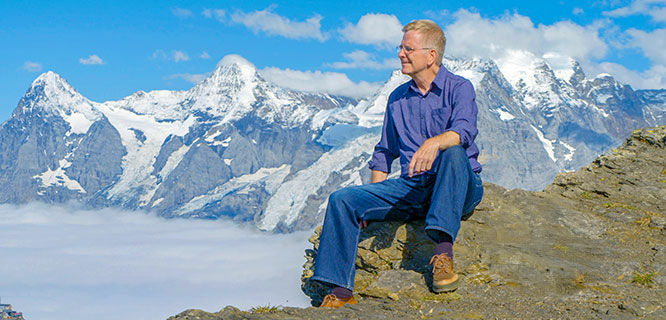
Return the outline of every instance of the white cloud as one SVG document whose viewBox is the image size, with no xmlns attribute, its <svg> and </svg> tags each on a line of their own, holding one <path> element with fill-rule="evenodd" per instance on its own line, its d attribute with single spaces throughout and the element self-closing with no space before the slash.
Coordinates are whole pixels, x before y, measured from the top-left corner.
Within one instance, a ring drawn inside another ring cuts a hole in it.
<svg viewBox="0 0 666 320">
<path fill-rule="evenodd" d="M 320 15 L 316 14 L 302 22 L 294 21 L 272 12 L 274 7 L 269 7 L 263 10 L 250 12 L 246 13 L 242 11 L 238 11 L 230 16 L 231 23 L 241 24 L 256 33 L 260 31 L 264 32 L 269 35 L 276 36 L 281 36 L 292 39 L 307 39 L 309 38 L 318 40 L 322 42 L 326 40 L 327 36 L 321 31 L 321 26 L 320 21 L 324 18 Z"/>
<path fill-rule="evenodd" d="M 630 84 L 635 89 L 651 89 L 666 88 L 666 67 L 663 65 L 655 65 L 648 69 L 642 72 L 628 69 L 624 66 L 616 63 L 604 62 L 597 64 L 585 63 L 582 65 L 586 73 L 590 76 L 594 76 L 603 73 L 611 74 L 618 82 Z"/>
<path fill-rule="evenodd" d="M 657 29 L 651 32 L 647 32 L 633 28 L 626 31 L 630 38 L 628 45 L 632 47 L 640 48 L 649 59 L 654 62 L 666 65 L 666 29 Z"/>
<path fill-rule="evenodd" d="M 454 14 L 455 22 L 446 27 L 447 41 L 447 52 L 454 56 L 463 56 L 496 58 L 504 55 L 507 50 L 524 50 L 534 53 L 539 56 L 549 52 L 554 52 L 580 59 L 600 58 L 605 56 L 609 46 L 599 37 L 599 26 L 595 25 L 587 26 L 581 26 L 569 21 L 563 21 L 548 25 L 534 25 L 530 18 L 519 14 L 505 15 L 496 19 L 483 19 L 480 14 L 461 9 Z"/>
<path fill-rule="evenodd" d="M 451 12 L 447 9 L 443 9 L 438 11 L 430 10 L 425 11 L 424 14 L 429 18 L 435 20 L 437 20 L 451 16 Z"/>
<path fill-rule="evenodd" d="M 603 14 L 609 17 L 624 17 L 636 15 L 646 15 L 652 17 L 653 20 L 660 22 L 666 22 L 666 0 L 634 0 L 627 6 L 612 10 L 603 12 Z"/>
<path fill-rule="evenodd" d="M 178 63 L 178 62 L 191 60 L 190 59 L 186 52 L 180 51 L 174 51 L 172 54 L 174 62 Z"/>
<path fill-rule="evenodd" d="M 344 39 L 350 42 L 354 43 L 370 45 L 387 48 L 392 48 L 396 46 L 400 43 L 402 36 L 402 25 L 396 16 L 385 14 L 366 14 L 360 18 L 356 25 L 349 23 L 343 28 L 338 30 Z"/>
<path fill-rule="evenodd" d="M 333 72 L 309 71 L 300 71 L 288 69 L 282 69 L 271 67 L 260 70 L 261 75 L 266 79 L 280 86 L 296 90 L 311 92 L 323 92 L 336 95 L 340 95 L 358 98 L 363 98 L 372 94 L 382 86 L 378 83 L 371 83 L 363 81 L 356 83 L 350 80 L 346 74 Z"/>
<path fill-rule="evenodd" d="M 176 74 L 168 76 L 164 79 L 170 80 L 168 79 L 174 79 L 179 78 L 191 83 L 196 84 L 197 84 L 202 81 L 208 77 L 208 74 L 205 73 L 201 74 L 197 74 L 183 73 L 181 74 Z"/>
<path fill-rule="evenodd" d="M 184 51 L 174 50 L 169 54 L 168 54 L 163 50 L 159 49 L 154 51 L 150 58 L 150 59 L 155 60 L 168 60 L 173 61 L 177 63 L 183 61 L 189 61 L 190 59 L 189 55 L 185 52 Z"/>
<path fill-rule="evenodd" d="M 167 59 L 167 55 L 166 54 L 163 50 L 159 49 L 157 50 L 155 50 L 151 56 L 150 59 L 154 60 L 159 59 Z"/>
<path fill-rule="evenodd" d="M 174 15 L 180 18 L 185 18 L 190 17 L 193 15 L 191 11 L 190 10 L 176 7 L 177 8 L 172 8 L 171 10 Z"/>
<path fill-rule="evenodd" d="M 342 54 L 348 60 L 344 62 L 335 62 L 326 65 L 334 68 L 339 69 L 395 69 L 399 67 L 399 62 L 398 58 L 385 59 L 381 62 L 376 61 L 368 52 L 360 50 Z"/>
<path fill-rule="evenodd" d="M 104 64 L 103 60 L 98 56 L 93 54 L 94 55 L 91 55 L 87 58 L 81 58 L 79 59 L 79 63 L 86 65 L 99 65 Z"/>
<path fill-rule="evenodd" d="M 226 11 L 222 9 L 204 9 L 201 14 L 207 18 L 212 18 L 214 17 L 219 21 L 223 22 L 225 17 L 226 17 Z"/>
<path fill-rule="evenodd" d="M 572 12 L 575 15 L 580 15 L 584 14 L 584 10 L 581 8 L 577 7 L 573 9 Z"/>
<path fill-rule="evenodd" d="M 306 239 L 311 233 L 305 232 L 283 235 L 261 233 L 250 227 L 239 226 L 227 221 L 212 221 L 179 219 L 169 220 L 138 212 L 125 212 L 113 209 L 92 211 L 41 204 L 32 204 L 23 206 L 0 205 L 0 249 L 3 261 L 0 265 L 1 288 L 2 298 L 31 319 L 118 319 L 118 306 L 133 319 L 164 319 L 190 308 L 203 309 L 212 313 L 229 304 L 245 309 L 260 305 L 309 306 L 308 299 L 300 290 L 300 276 L 304 250 L 310 246 Z"/>
<path fill-rule="evenodd" d="M 29 61 L 26 61 L 23 66 L 23 69 L 30 72 L 38 72 L 42 70 L 42 66 L 41 63 Z"/>
<path fill-rule="evenodd" d="M 200 56 L 201 59 L 209 59 L 212 57 L 205 51 L 203 51 Z"/>
</svg>

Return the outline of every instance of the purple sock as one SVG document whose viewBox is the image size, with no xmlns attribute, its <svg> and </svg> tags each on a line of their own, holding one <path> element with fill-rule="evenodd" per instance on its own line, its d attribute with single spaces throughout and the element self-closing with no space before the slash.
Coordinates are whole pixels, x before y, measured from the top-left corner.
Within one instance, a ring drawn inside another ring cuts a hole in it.
<svg viewBox="0 0 666 320">
<path fill-rule="evenodd" d="M 452 246 L 453 248 L 453 243 L 445 241 L 443 242 L 437 243 L 435 247 L 435 254 L 438 255 L 444 253 L 446 253 L 449 257 L 449 258 L 453 259 L 453 251 Z"/>
<path fill-rule="evenodd" d="M 435 256 L 440 254 L 445 253 L 453 260 L 453 241 L 450 235 L 444 232 L 437 230 L 431 229 L 428 230 L 428 234 L 431 238 L 436 243 L 435 250 Z"/>
<path fill-rule="evenodd" d="M 352 297 L 353 294 L 352 291 L 346 288 L 337 286 L 330 292 L 335 295 L 338 298 L 342 299 L 346 299 Z"/>
</svg>

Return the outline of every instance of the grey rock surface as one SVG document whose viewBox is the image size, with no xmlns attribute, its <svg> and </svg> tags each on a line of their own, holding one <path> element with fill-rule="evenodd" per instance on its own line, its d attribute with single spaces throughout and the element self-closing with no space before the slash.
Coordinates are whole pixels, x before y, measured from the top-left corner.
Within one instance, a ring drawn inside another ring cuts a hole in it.
<svg viewBox="0 0 666 320">
<path fill-rule="evenodd" d="M 424 221 L 373 223 L 362 232 L 356 265 L 357 271 L 355 292 L 360 304 L 333 310 L 323 310 L 316 308 L 257 308 L 252 311 L 241 311 L 229 306 L 216 313 L 189 310 L 168 319 L 357 319 L 542 318 L 607 318 L 630 319 L 638 318 L 665 319 L 666 251 L 665 219 L 666 205 L 666 126 L 635 131 L 622 147 L 599 157 L 589 165 L 577 171 L 561 174 L 542 192 L 510 190 L 486 182 L 484 199 L 469 219 L 464 221 L 454 248 L 456 270 L 463 278 L 463 284 L 456 292 L 445 294 L 434 294 L 429 290 L 430 270 L 428 263 L 434 247 L 423 233 Z M 302 280 L 304 292 L 313 298 L 313 305 L 319 303 L 326 287 L 309 280 L 318 245 L 318 229 L 310 240 L 315 246 L 307 251 Z"/>
</svg>

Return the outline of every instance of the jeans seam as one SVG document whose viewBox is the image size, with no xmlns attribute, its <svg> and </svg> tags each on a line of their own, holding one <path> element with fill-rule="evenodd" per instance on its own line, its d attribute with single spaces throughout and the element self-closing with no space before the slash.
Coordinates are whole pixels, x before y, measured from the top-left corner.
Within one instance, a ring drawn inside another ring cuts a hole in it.
<svg viewBox="0 0 666 320">
<path fill-rule="evenodd" d="M 400 210 L 405 209 L 422 208 L 425 206 L 421 205 L 409 205 L 411 206 L 398 207 L 394 206 L 378 207 L 372 208 L 367 210 L 363 212 L 360 218 L 362 220 L 364 219 L 366 214 L 369 212 L 394 209 Z"/>
<path fill-rule="evenodd" d="M 360 229 L 359 229 L 356 236 L 356 242 L 355 240 L 356 245 L 354 247 L 354 252 L 352 261 L 351 266 L 349 269 L 350 270 L 348 280 L 347 278 L 347 283 L 346 287 L 351 290 L 353 290 L 353 284 L 355 279 L 352 279 L 353 276 L 355 272 L 355 263 L 357 258 L 358 252 L 358 246 L 360 235 Z"/>
</svg>

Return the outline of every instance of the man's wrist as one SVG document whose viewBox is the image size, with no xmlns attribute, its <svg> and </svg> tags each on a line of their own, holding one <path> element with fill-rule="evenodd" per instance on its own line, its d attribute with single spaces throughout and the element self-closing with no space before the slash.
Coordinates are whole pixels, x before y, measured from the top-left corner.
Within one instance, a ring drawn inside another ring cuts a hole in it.
<svg viewBox="0 0 666 320">
<path fill-rule="evenodd" d="M 453 146 L 461 144 L 460 143 L 460 138 L 459 134 L 454 131 L 447 131 L 435 137 L 434 138 L 438 145 L 438 149 L 441 151 L 445 150 Z"/>
</svg>

